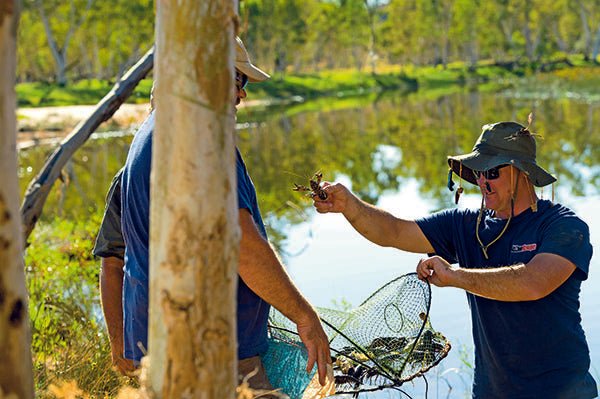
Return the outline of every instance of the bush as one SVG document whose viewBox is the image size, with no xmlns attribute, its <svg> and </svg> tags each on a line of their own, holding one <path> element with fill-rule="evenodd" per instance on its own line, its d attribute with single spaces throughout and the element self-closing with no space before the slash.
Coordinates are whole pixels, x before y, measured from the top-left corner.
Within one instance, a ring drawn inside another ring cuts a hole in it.
<svg viewBox="0 0 600 399">
<path fill-rule="evenodd" d="M 32 330 L 32 348 L 37 397 L 51 397 L 47 390 L 51 383 L 74 380 L 82 390 L 94 397 L 114 396 L 126 381 L 111 369 L 110 349 L 101 311 L 98 287 L 99 263 L 91 253 L 100 218 L 97 216 L 85 221 L 75 222 L 57 218 L 48 223 L 38 224 L 25 257 L 26 276 L 30 299 L 29 306 Z"/>
</svg>

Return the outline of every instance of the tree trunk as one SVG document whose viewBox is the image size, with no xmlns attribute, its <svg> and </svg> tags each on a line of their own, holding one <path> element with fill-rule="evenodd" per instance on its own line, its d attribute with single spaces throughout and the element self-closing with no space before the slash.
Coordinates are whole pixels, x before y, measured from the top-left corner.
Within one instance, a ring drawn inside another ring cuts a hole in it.
<svg viewBox="0 0 600 399">
<path fill-rule="evenodd" d="M 364 7 L 366 8 L 368 19 L 370 38 L 369 36 L 368 55 L 368 62 L 371 68 L 371 74 L 375 75 L 376 73 L 377 56 L 376 51 L 376 39 L 375 20 L 375 16 L 376 10 L 379 5 L 378 2 L 374 2 L 371 7 L 368 0 L 364 0 Z"/>
<path fill-rule="evenodd" d="M 16 62 L 16 30 L 18 18 L 18 7 L 17 0 L 3 0 L 0 6 L 0 183 L 0 247 L 0 397 L 10 397 L 11 393 L 20 399 L 34 398 L 33 384 L 27 295 L 22 255 L 22 240 L 20 232 L 21 227 L 18 209 L 18 192 L 16 137 L 16 97 L 14 89 Z"/>
<path fill-rule="evenodd" d="M 234 130 L 233 46 L 235 14 L 232 1 L 158 0 L 157 9 L 156 128 L 153 139 L 153 168 L 151 176 L 149 352 L 148 379 L 145 388 L 149 395 L 158 398 L 234 398 L 236 383 L 236 361 L 235 308 L 239 238 L 236 184 Z"/>
<path fill-rule="evenodd" d="M 600 22 L 596 31 L 592 49 L 592 61 L 596 63 L 599 63 L 598 56 L 600 52 Z"/>
<path fill-rule="evenodd" d="M 65 58 L 66 54 L 59 47 L 55 39 L 47 16 L 44 10 L 44 7 L 40 0 L 36 2 L 37 8 L 45 30 L 48 44 L 56 66 L 55 77 L 56 82 L 60 85 L 66 85 L 67 82 L 66 77 L 66 62 Z"/>
<path fill-rule="evenodd" d="M 535 61 L 535 46 L 534 41 L 532 37 L 531 26 L 530 28 L 531 20 L 530 16 L 531 12 L 531 1 L 527 0 L 524 6 L 524 24 L 522 30 L 523 35 L 525 39 L 526 54 L 529 62 Z"/>
<path fill-rule="evenodd" d="M 52 31 L 48 17 L 45 12 L 44 6 L 41 0 L 36 0 L 35 4 L 40 15 L 46 34 L 48 43 L 56 66 L 55 77 L 57 83 L 63 86 L 67 84 L 67 79 L 66 75 L 67 67 L 67 53 L 71 39 L 75 33 L 87 19 L 93 0 L 87 0 L 85 9 L 81 11 L 83 13 L 79 21 L 75 16 L 76 12 L 76 8 L 73 0 L 70 1 L 69 28 L 64 39 L 64 43 L 60 47 Z"/>
<path fill-rule="evenodd" d="M 590 58 L 591 38 L 591 29 L 588 21 L 588 17 L 589 13 L 582 2 L 578 0 L 577 2 L 578 8 L 578 12 L 580 17 L 583 34 L 584 46 L 584 58 L 587 62 Z"/>
<path fill-rule="evenodd" d="M 551 24 L 552 30 L 553 33 L 556 41 L 556 43 L 560 51 L 566 54 L 569 50 L 566 42 L 563 38 L 558 25 L 558 21 L 557 20 L 553 20 Z"/>
</svg>

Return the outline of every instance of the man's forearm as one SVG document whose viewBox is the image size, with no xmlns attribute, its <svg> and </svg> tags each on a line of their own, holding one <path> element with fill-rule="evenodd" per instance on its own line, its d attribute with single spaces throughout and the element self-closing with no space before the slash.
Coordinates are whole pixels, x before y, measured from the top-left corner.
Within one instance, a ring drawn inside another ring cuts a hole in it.
<svg viewBox="0 0 600 399">
<path fill-rule="evenodd" d="M 491 299 L 506 301 L 522 301 L 538 299 L 533 287 L 529 282 L 524 263 L 509 266 L 489 269 L 471 269 L 457 268 L 455 271 L 455 281 L 453 285 L 463 289 L 473 294 Z"/>
<path fill-rule="evenodd" d="M 432 253 L 433 249 L 429 242 L 418 226 L 414 221 L 400 219 L 388 212 L 382 209 L 365 202 L 353 195 L 345 209 L 343 215 L 354 228 L 358 232 L 373 243 L 386 247 L 394 247 L 406 251 L 420 253 Z"/>
<path fill-rule="evenodd" d="M 112 347 L 123 347 L 123 312 L 122 307 L 123 267 L 123 260 L 115 257 L 102 258 L 102 267 L 100 277 L 100 287 L 102 308 L 108 331 Z"/>
<path fill-rule="evenodd" d="M 575 265 L 558 255 L 543 253 L 537 255 L 526 264 L 522 263 L 504 267 L 480 269 L 452 268 L 452 285 L 465 290 L 479 296 L 502 301 L 527 301 L 540 299 L 548 295 L 564 283 L 575 270 Z"/>
</svg>

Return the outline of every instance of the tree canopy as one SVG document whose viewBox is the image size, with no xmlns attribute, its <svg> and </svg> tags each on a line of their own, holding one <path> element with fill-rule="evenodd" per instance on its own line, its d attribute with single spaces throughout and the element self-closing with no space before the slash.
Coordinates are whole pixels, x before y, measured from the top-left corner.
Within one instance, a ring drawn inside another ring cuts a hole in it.
<svg viewBox="0 0 600 399">
<path fill-rule="evenodd" d="M 242 0 L 240 4 L 240 33 L 257 63 L 272 72 L 306 73 L 333 68 L 369 69 L 374 71 L 388 64 L 445 65 L 454 62 L 463 62 L 473 66 L 484 60 L 501 63 L 514 62 L 540 62 L 580 53 L 586 60 L 596 60 L 600 51 L 600 0 L 488 0 Z M 19 36 L 18 61 L 18 81 L 52 81 L 60 83 L 83 78 L 112 79 L 119 76 L 151 46 L 154 39 L 154 2 L 150 0 L 116 0 L 108 2 L 95 0 L 24 0 Z"/>
</svg>

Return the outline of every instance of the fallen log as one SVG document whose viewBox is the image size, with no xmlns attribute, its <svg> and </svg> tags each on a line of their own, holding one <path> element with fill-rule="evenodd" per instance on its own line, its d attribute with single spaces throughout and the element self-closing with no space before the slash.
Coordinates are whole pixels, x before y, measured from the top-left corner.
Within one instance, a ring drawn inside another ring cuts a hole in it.
<svg viewBox="0 0 600 399">
<path fill-rule="evenodd" d="M 100 124 L 112 117 L 119 108 L 131 94 L 140 81 L 152 70 L 154 62 L 154 46 L 117 82 L 106 96 L 100 101 L 91 115 L 85 120 L 79 123 L 73 130 L 58 146 L 48 159 L 42 169 L 29 184 L 24 196 L 20 211 L 22 220 L 24 240 L 26 244 L 40 216 L 47 198 L 54 183 L 61 174 L 62 169 L 74 153 L 78 149 L 85 143 Z"/>
</svg>

